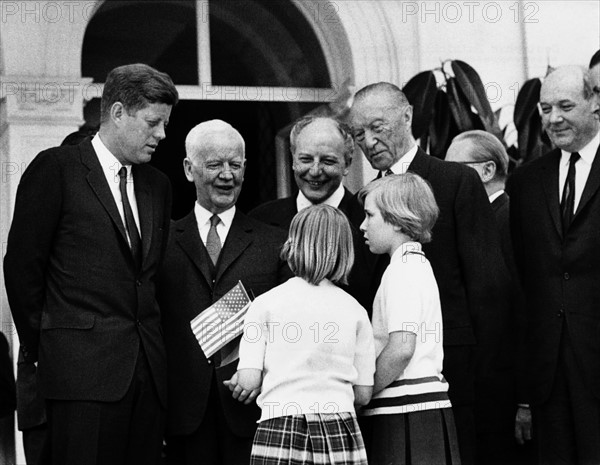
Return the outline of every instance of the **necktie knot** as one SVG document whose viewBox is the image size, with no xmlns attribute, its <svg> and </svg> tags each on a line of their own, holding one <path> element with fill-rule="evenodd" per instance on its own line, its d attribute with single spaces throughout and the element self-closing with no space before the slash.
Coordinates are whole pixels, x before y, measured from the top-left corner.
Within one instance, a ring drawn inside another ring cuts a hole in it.
<svg viewBox="0 0 600 465">
<path fill-rule="evenodd" d="M 572 153 L 571 154 L 570 159 L 569 161 L 570 165 L 574 165 L 581 157 L 579 153 L 578 152 L 574 152 Z"/>
<path fill-rule="evenodd" d="M 210 219 L 211 225 L 211 227 L 217 227 L 220 222 L 221 221 L 218 215 L 214 214 Z"/>
<path fill-rule="evenodd" d="M 394 173 L 391 169 L 387 169 L 386 173 L 385 171 L 385 176 L 393 175 Z"/>
<path fill-rule="evenodd" d="M 118 174 L 121 180 L 126 179 L 127 177 L 127 170 L 125 166 L 124 166 L 119 169 Z"/>
</svg>

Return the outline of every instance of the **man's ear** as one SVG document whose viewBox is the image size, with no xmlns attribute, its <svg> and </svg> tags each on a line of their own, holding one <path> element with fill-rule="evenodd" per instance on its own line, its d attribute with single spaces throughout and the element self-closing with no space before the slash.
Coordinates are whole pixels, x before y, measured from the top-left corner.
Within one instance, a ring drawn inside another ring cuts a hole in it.
<svg viewBox="0 0 600 465">
<path fill-rule="evenodd" d="M 192 164 L 189 158 L 188 159 L 187 157 L 183 159 L 183 165 L 184 171 L 186 178 L 189 182 L 194 182 L 194 181 L 192 173 Z"/>
<path fill-rule="evenodd" d="M 482 171 L 483 179 L 481 180 L 485 183 L 490 181 L 495 178 L 496 172 L 496 164 L 492 161 L 487 161 L 487 162 L 483 164 Z"/>
<path fill-rule="evenodd" d="M 412 124 L 413 113 L 413 109 L 412 105 L 408 105 L 405 110 L 404 116 L 405 122 L 410 128 Z"/>
<path fill-rule="evenodd" d="M 117 102 L 113 103 L 113 104 L 110 109 L 110 117 L 113 122 L 113 123 L 118 124 L 123 120 L 123 118 L 127 113 L 123 104 L 122 103 L 117 101 Z"/>
</svg>

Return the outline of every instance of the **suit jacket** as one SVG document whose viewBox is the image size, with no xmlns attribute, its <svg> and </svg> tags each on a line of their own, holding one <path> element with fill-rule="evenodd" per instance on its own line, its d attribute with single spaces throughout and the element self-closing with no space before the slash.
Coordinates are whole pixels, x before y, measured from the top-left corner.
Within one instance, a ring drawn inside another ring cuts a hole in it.
<svg viewBox="0 0 600 465">
<path fill-rule="evenodd" d="M 253 437 L 260 411 L 255 404 L 247 406 L 232 398 L 231 391 L 221 383 L 235 373 L 237 362 L 215 371 L 213 361 L 206 358 L 191 330 L 190 321 L 220 298 L 241 280 L 250 295 L 258 296 L 288 279 L 291 275 L 288 266 L 278 257 L 286 236 L 285 231 L 264 224 L 248 217 L 237 210 L 217 263 L 214 278 L 211 272 L 210 259 L 200 236 L 194 211 L 172 225 L 167 252 L 159 283 L 159 299 L 163 310 L 169 369 L 168 381 L 169 391 L 169 405 L 167 423 L 167 435 L 189 435 L 198 428 L 205 412 L 213 376 L 217 376 L 217 384 L 224 414 L 231 431 L 241 437 Z"/>
<path fill-rule="evenodd" d="M 442 309 L 444 345 L 472 345 L 478 342 L 480 347 L 494 347 L 499 341 L 498 320 L 506 317 L 508 276 L 500 249 L 498 232 L 488 198 L 480 180 L 474 170 L 456 163 L 446 162 L 428 155 L 419 148 L 408 170 L 419 175 L 430 183 L 440 210 L 440 214 L 432 232 L 432 242 L 423 245 L 423 249 L 431 264 L 438 284 Z M 373 278 L 373 293 L 377 290 L 381 277 L 390 258 L 380 256 Z M 355 199 L 350 216 L 354 225 L 360 224 L 364 218 L 362 206 Z M 481 360 L 481 366 L 485 366 L 485 361 Z"/>
<path fill-rule="evenodd" d="M 370 292 L 370 276 L 372 272 L 374 261 L 365 244 L 363 237 L 358 228 L 351 224 L 353 236 L 353 242 L 355 254 L 353 267 L 348 280 L 348 285 L 342 287 L 351 295 L 370 313 L 373 297 Z M 257 207 L 248 215 L 263 222 L 289 231 L 290 224 L 297 212 L 296 196 L 267 202 Z M 344 188 L 344 195 L 338 207 L 342 212 L 348 216 L 352 203 L 353 194 Z"/>
<path fill-rule="evenodd" d="M 558 185 L 560 150 L 557 149 L 515 171 L 511 181 L 511 229 L 516 260 L 526 298 L 527 321 L 524 357 L 527 361 L 526 390 L 532 403 L 542 403 L 549 397 L 556 371 L 561 334 L 565 325 L 585 384 L 596 398 L 600 398 L 600 312 L 598 306 L 600 295 L 600 150 L 596 154 L 585 188 L 569 229 L 563 234 L 559 207 L 560 197 Z"/>
<path fill-rule="evenodd" d="M 41 389 L 46 398 L 67 400 L 116 401 L 122 398 L 130 386 L 139 352 L 144 349 L 161 402 L 166 402 L 166 357 L 160 324 L 160 313 L 155 296 L 155 279 L 166 244 L 170 213 L 171 193 L 168 178 L 149 165 L 134 165 L 132 169 L 140 223 L 143 257 L 141 269 L 137 271 L 127 239 L 124 225 L 98 159 L 89 139 L 79 145 L 55 148 L 40 153 L 24 172 L 18 188 L 14 216 L 8 239 L 7 253 L 4 261 L 6 287 L 10 306 L 19 335 L 25 362 L 39 361 L 38 374 Z"/>
</svg>

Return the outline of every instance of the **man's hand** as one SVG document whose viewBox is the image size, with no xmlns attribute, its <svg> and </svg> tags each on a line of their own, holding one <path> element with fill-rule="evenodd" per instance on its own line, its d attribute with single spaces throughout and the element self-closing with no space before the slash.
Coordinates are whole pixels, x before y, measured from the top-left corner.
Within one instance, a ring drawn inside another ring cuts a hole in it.
<svg viewBox="0 0 600 465">
<path fill-rule="evenodd" d="M 518 444 L 523 445 L 526 441 L 530 441 L 532 437 L 532 419 L 531 410 L 528 408 L 519 407 L 516 414 L 515 425 L 515 438 Z"/>
<path fill-rule="evenodd" d="M 238 373 L 236 372 L 229 380 L 223 381 L 224 385 L 228 387 L 232 393 L 232 397 L 237 400 L 244 403 L 245 405 L 249 404 L 254 401 L 261 391 L 260 387 L 256 389 L 250 390 L 243 389 L 241 385 L 238 382 Z"/>
</svg>

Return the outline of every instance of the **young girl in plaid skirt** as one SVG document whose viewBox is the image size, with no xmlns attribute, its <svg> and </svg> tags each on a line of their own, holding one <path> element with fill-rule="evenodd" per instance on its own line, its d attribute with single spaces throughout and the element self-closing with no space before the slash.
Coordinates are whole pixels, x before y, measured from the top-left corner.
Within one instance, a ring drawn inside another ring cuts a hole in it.
<svg viewBox="0 0 600 465">
<path fill-rule="evenodd" d="M 455 465 L 460 463 L 454 421 L 448 393 L 448 384 L 442 374 L 443 351 L 442 344 L 442 316 L 438 288 L 431 266 L 421 248 L 421 243 L 431 241 L 431 230 L 440 212 L 429 184 L 415 173 L 385 176 L 366 186 L 358 195 L 364 201 L 365 219 L 360 228 L 372 253 L 390 255 L 390 262 L 383 275 L 374 300 L 372 320 L 377 358 L 373 398 L 362 411 L 361 424 L 370 465 Z"/>
<path fill-rule="evenodd" d="M 234 397 L 242 401 L 253 397 L 251 393 L 263 386 L 257 401 L 262 411 L 251 454 L 251 465 L 307 464 L 367 465 L 363 440 L 356 420 L 355 406 L 367 404 L 371 396 L 375 363 L 373 333 L 366 311 L 356 300 L 335 284 L 345 284 L 353 262 L 353 246 L 351 229 L 345 215 L 333 207 L 319 205 L 306 208 L 294 217 L 282 254 L 296 276 L 285 283 L 256 298 L 245 317 L 244 335 L 241 342 L 238 370 L 230 385 Z"/>
</svg>

